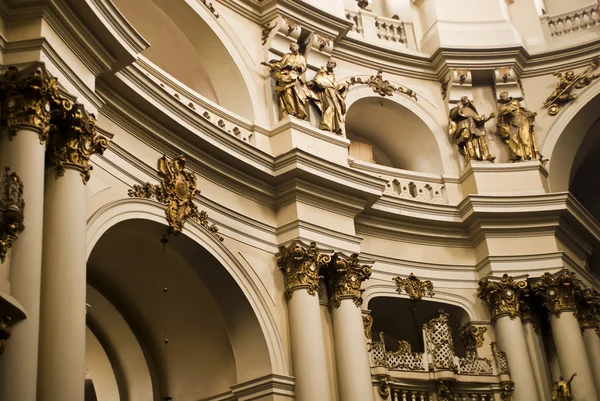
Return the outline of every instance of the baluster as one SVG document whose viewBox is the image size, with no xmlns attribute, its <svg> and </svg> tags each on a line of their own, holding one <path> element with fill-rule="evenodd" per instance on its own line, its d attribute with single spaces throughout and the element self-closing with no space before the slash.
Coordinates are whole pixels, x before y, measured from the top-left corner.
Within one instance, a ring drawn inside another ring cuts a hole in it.
<svg viewBox="0 0 600 401">
<path fill-rule="evenodd" d="M 574 32 L 578 31 L 582 26 L 582 19 L 580 15 L 579 14 L 575 14 L 572 19 L 572 23 L 571 30 Z"/>
<path fill-rule="evenodd" d="M 556 35 L 559 36 L 563 33 L 564 27 L 564 23 L 562 19 L 560 17 L 556 22 Z"/>
<path fill-rule="evenodd" d="M 402 390 L 402 401 L 407 401 L 407 392 L 406 390 Z"/>
<path fill-rule="evenodd" d="M 573 19 L 569 16 L 568 15 L 565 19 L 565 24 L 564 33 L 567 34 L 567 33 L 571 32 L 573 25 Z"/>
<path fill-rule="evenodd" d="M 555 36 L 557 28 L 555 23 L 553 20 L 549 20 L 548 23 L 550 34 L 551 36 Z"/>
<path fill-rule="evenodd" d="M 397 390 L 392 390 L 392 397 L 393 401 L 398 401 L 398 395 L 399 391 Z"/>
<path fill-rule="evenodd" d="M 600 21 L 599 13 L 598 11 L 599 7 L 596 7 L 591 10 L 590 20 L 590 24 L 593 25 L 595 25 L 599 23 Z"/>
</svg>

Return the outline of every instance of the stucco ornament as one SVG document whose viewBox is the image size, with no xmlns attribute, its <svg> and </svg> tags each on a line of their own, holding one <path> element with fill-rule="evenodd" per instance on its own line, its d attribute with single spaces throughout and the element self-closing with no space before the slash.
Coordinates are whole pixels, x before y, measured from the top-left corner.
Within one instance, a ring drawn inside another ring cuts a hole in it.
<svg viewBox="0 0 600 401">
<path fill-rule="evenodd" d="M 11 173 L 9 168 L 6 168 L 0 175 L 0 260 L 4 262 L 7 254 L 12 245 L 24 228 L 23 222 L 24 216 L 25 202 L 23 198 L 24 185 L 16 173 Z"/>
<path fill-rule="evenodd" d="M 322 277 L 320 274 L 320 269 L 326 266 L 331 262 L 332 258 L 331 254 L 320 253 L 314 241 L 307 246 L 299 242 L 295 242 L 288 247 L 280 247 L 280 254 L 277 263 L 285 278 L 285 296 L 287 300 L 291 299 L 294 291 L 301 289 L 306 289 L 309 294 L 314 296 L 320 292 L 319 281 Z"/>
<path fill-rule="evenodd" d="M 531 285 L 531 291 L 542 298 L 544 306 L 550 314 L 560 318 L 562 312 L 568 311 L 577 312 L 577 300 L 581 292 L 581 282 L 576 278 L 576 274 L 565 269 L 555 274 L 545 273 Z"/>
<path fill-rule="evenodd" d="M 485 123 L 496 116 L 492 113 L 487 117 L 484 115 L 480 116 L 472 102 L 464 95 L 460 100 L 457 106 L 450 110 L 449 115 L 449 135 L 456 144 L 465 158 L 467 164 L 470 160 L 487 161 L 493 162 L 495 157 L 490 155 L 486 138 Z"/>
<path fill-rule="evenodd" d="M 217 232 L 219 231 L 217 225 L 208 223 L 208 215 L 206 211 L 199 211 L 196 205 L 193 201 L 195 196 L 200 192 L 197 188 L 195 174 L 191 171 L 187 171 L 185 158 L 181 155 L 169 162 L 165 155 L 158 160 L 158 173 L 161 179 L 161 185 L 155 185 L 148 183 L 141 185 L 134 185 L 128 192 L 129 196 L 149 199 L 153 198 L 167 206 L 165 213 L 169 227 L 169 233 L 173 234 L 177 234 L 181 232 L 187 219 L 191 219 L 197 222 L 209 231 L 219 240 L 223 242 L 224 238 Z"/>
<path fill-rule="evenodd" d="M 487 330 L 487 327 L 479 327 L 472 325 L 470 325 L 463 328 L 461 332 L 461 338 L 466 348 L 479 348 L 483 346 L 484 340 L 484 334 Z"/>
<path fill-rule="evenodd" d="M 548 108 L 548 113 L 552 116 L 556 115 L 560 111 L 560 107 L 565 105 L 576 99 L 577 94 L 572 93 L 574 89 L 581 89 L 590 85 L 592 81 L 600 77 L 600 74 L 591 74 L 600 66 L 600 59 L 596 57 L 591 60 L 591 61 L 589 66 L 577 76 L 573 70 L 569 70 L 564 73 L 560 72 L 556 72 L 552 74 L 558 78 L 558 82 L 555 89 L 552 93 L 546 100 L 543 106 Z"/>
<path fill-rule="evenodd" d="M 436 294 L 433 291 L 434 287 L 432 282 L 428 280 L 422 281 L 416 277 L 412 272 L 407 278 L 395 277 L 394 280 L 396 282 L 397 288 L 398 293 L 402 294 L 404 291 L 408 294 L 411 299 L 422 299 L 423 296 L 428 296 L 432 297 Z"/>
<path fill-rule="evenodd" d="M 363 304 L 362 295 L 364 289 L 361 288 L 362 283 L 370 278 L 372 272 L 372 268 L 366 264 L 361 265 L 359 259 L 358 254 L 352 254 L 349 258 L 338 254 L 336 258 L 335 262 L 332 266 L 329 283 L 333 307 L 339 308 L 343 299 L 352 299 L 355 305 L 359 307 Z"/>
<path fill-rule="evenodd" d="M 510 161 L 538 160 L 542 158 L 537 146 L 534 134 L 534 124 L 536 113 L 529 110 L 521 105 L 520 101 L 509 97 L 507 92 L 502 92 L 498 103 L 499 111 L 497 121 L 498 134 L 504 142 L 508 145 L 510 154 Z"/>
<path fill-rule="evenodd" d="M 309 90 L 304 80 L 303 76 L 307 68 L 306 60 L 303 54 L 300 53 L 300 49 L 297 43 L 290 44 L 290 53 L 285 54 L 281 60 L 272 60 L 267 63 L 263 62 L 262 64 L 268 67 L 272 78 L 276 81 L 275 91 L 278 97 L 279 109 L 279 116 L 281 120 L 288 116 L 293 116 L 303 120 L 308 120 L 307 110 L 309 95 Z"/>
<path fill-rule="evenodd" d="M 342 126 L 344 122 L 344 117 L 346 113 L 346 97 L 348 89 L 347 85 L 338 83 L 333 70 L 337 66 L 333 60 L 329 60 L 326 66 L 320 69 L 313 80 L 309 81 L 307 85 L 311 90 L 313 94 L 312 101 L 318 109 L 321 116 L 320 129 L 333 132 L 337 134 L 342 134 Z"/>
<path fill-rule="evenodd" d="M 493 320 L 497 319 L 502 316 L 508 315 L 512 320 L 521 315 L 523 299 L 527 294 L 528 286 L 527 281 L 522 280 L 516 281 L 511 277 L 506 274 L 499 280 L 495 280 L 488 277 L 485 277 L 479 281 L 478 297 L 486 301 L 490 310 Z"/>
<path fill-rule="evenodd" d="M 395 86 L 387 80 L 383 80 L 383 72 L 380 68 L 375 75 L 365 80 L 359 77 L 351 77 L 347 82 L 347 86 L 350 87 L 356 85 L 368 85 L 373 91 L 381 96 L 392 96 L 396 93 L 403 94 L 417 100 L 417 93 L 410 89 L 402 86 Z"/>
</svg>

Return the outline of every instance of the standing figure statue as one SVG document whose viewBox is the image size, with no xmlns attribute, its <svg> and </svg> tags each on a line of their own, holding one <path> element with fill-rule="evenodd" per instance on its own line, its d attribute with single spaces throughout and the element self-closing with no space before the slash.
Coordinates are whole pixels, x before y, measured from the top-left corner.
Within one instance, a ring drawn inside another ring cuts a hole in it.
<svg viewBox="0 0 600 401">
<path fill-rule="evenodd" d="M 499 108 L 499 112 L 497 120 L 498 133 L 502 139 L 509 147 L 511 161 L 534 160 L 542 159 L 542 157 L 538 150 L 534 136 L 534 121 L 537 114 L 521 106 L 520 101 L 509 97 L 507 92 L 500 93 Z"/>
<path fill-rule="evenodd" d="M 568 381 L 565 381 L 561 375 L 559 382 L 554 382 L 552 392 L 552 401 L 573 401 L 574 399 L 572 395 L 571 388 L 571 383 L 574 378 L 577 374 L 575 372 Z"/>
<path fill-rule="evenodd" d="M 490 155 L 485 135 L 485 123 L 496 116 L 492 113 L 489 117 L 479 115 L 475 107 L 467 97 L 463 96 L 457 106 L 450 110 L 449 117 L 449 133 L 468 163 L 470 160 L 489 161 L 494 162 L 495 157 Z"/>
<path fill-rule="evenodd" d="M 306 59 L 300 52 L 298 43 L 292 43 L 290 46 L 290 53 L 285 54 L 280 61 L 272 60 L 267 63 L 261 63 L 269 68 L 272 78 L 276 81 L 275 92 L 277 93 L 280 113 L 280 120 L 289 115 L 305 120 L 308 118 L 307 109 L 308 89 L 302 77 L 307 68 Z"/>
<path fill-rule="evenodd" d="M 346 105 L 345 101 L 348 89 L 347 85 L 338 83 L 333 71 L 337 64 L 333 60 L 329 60 L 325 67 L 321 68 L 313 80 L 308 82 L 308 86 L 314 95 L 314 102 L 319 110 L 321 116 L 320 129 L 330 131 L 338 134 L 342 134 L 342 126 L 346 112 Z"/>
</svg>

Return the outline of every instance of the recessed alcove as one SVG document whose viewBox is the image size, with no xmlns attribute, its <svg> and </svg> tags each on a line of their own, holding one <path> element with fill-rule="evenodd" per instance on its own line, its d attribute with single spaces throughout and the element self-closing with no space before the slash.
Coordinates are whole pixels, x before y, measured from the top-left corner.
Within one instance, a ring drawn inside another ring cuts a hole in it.
<svg viewBox="0 0 600 401">
<path fill-rule="evenodd" d="M 349 152 L 350 156 L 363 161 L 406 170 L 418 172 L 439 174 L 443 173 L 442 161 L 438 144 L 434 135 L 424 121 L 412 111 L 394 101 L 380 97 L 366 97 L 355 101 L 349 108 L 346 118 L 346 133 L 351 142 Z"/>
</svg>

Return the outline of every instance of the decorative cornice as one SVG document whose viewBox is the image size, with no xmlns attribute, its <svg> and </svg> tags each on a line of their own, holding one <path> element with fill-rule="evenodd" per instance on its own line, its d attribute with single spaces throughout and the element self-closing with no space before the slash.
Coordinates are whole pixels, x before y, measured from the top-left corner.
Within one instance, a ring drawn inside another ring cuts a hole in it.
<svg viewBox="0 0 600 401">
<path fill-rule="evenodd" d="M 486 301 L 490 310 L 492 317 L 492 321 L 507 315 L 513 320 L 520 315 L 524 298 L 527 294 L 528 284 L 526 280 L 516 280 L 505 273 L 502 278 L 498 279 L 494 277 L 485 277 L 479 281 L 478 297 Z"/>
<path fill-rule="evenodd" d="M 339 308 L 343 299 L 351 299 L 358 308 L 362 305 L 362 282 L 368 280 L 372 272 L 372 267 L 368 265 L 360 263 L 358 254 L 352 254 L 350 258 L 338 253 L 334 261 L 331 265 L 329 276 L 329 288 L 331 299 L 331 303 L 335 308 Z"/>
<path fill-rule="evenodd" d="M 287 300 L 291 299 L 295 290 L 306 289 L 309 294 L 314 296 L 320 292 L 319 284 L 320 274 L 320 269 L 328 265 L 332 259 L 332 254 L 320 253 L 314 241 L 307 246 L 299 242 L 291 243 L 288 247 L 281 246 L 277 263 L 280 269 L 284 273 L 285 279 L 285 296 Z"/>
<path fill-rule="evenodd" d="M 555 315 L 558 319 L 562 312 L 568 311 L 577 312 L 577 300 L 581 292 L 581 282 L 576 276 L 576 274 L 565 269 L 554 274 L 546 273 L 538 279 L 532 279 L 531 291 L 537 296 L 541 297 L 544 305 L 550 315 Z"/>
<path fill-rule="evenodd" d="M 423 296 L 428 296 L 432 297 L 436 294 L 433 291 L 434 287 L 432 282 L 428 280 L 425 281 L 419 280 L 412 272 L 407 278 L 395 277 L 394 280 L 396 283 L 398 293 L 402 294 L 403 291 L 407 293 L 409 297 L 416 300 L 418 299 L 422 299 Z"/>
</svg>

